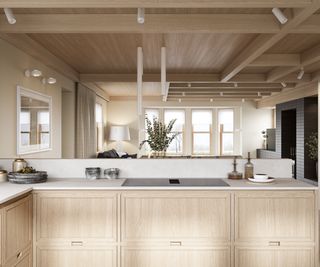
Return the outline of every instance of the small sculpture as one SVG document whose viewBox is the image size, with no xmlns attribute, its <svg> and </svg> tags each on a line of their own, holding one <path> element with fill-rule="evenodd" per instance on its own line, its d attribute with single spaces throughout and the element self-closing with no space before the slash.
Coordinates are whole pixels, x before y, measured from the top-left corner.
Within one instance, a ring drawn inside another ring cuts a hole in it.
<svg viewBox="0 0 320 267">
<path fill-rule="evenodd" d="M 228 179 L 242 179 L 243 177 L 242 173 L 238 172 L 237 169 L 237 161 L 236 163 L 237 157 L 234 157 L 233 166 L 233 171 L 229 173 L 228 174 Z"/>
</svg>

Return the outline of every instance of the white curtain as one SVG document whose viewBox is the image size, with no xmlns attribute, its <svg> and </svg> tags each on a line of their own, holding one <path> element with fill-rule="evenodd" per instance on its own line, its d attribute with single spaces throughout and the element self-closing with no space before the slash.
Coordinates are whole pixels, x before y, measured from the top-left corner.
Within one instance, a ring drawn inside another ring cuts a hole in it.
<svg viewBox="0 0 320 267">
<path fill-rule="evenodd" d="M 95 113 L 96 97 L 96 93 L 78 82 L 77 87 L 77 94 L 76 101 L 77 105 L 76 112 L 76 158 L 92 158 L 96 157 L 96 128 Z"/>
</svg>

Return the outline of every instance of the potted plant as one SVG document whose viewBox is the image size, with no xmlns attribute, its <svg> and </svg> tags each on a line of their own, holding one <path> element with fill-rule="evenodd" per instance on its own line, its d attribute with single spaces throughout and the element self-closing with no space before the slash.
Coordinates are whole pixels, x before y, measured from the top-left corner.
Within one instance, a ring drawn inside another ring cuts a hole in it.
<svg viewBox="0 0 320 267">
<path fill-rule="evenodd" d="M 176 121 L 176 119 L 170 121 L 168 125 L 166 125 L 158 120 L 157 118 L 153 118 L 152 122 L 151 120 L 150 120 L 146 117 L 146 122 L 147 130 L 146 128 L 147 134 L 147 139 L 141 142 L 140 146 L 140 150 L 142 148 L 144 144 L 148 144 L 155 157 L 159 157 L 160 156 L 164 157 L 167 150 L 171 142 L 175 139 L 178 134 L 179 133 L 172 133 L 172 129 Z"/>
<path fill-rule="evenodd" d="M 315 161 L 316 163 L 316 172 L 318 177 L 318 134 L 319 133 L 315 132 L 311 134 L 307 139 L 306 145 L 307 149 L 308 155 L 310 159 Z"/>
</svg>

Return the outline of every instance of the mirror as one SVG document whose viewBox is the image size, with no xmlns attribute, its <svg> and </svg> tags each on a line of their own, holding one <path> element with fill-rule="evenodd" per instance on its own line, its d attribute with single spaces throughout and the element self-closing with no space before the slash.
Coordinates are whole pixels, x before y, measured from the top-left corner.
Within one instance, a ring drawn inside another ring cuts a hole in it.
<svg viewBox="0 0 320 267">
<path fill-rule="evenodd" d="M 52 100 L 50 96 L 44 95 L 34 91 L 18 86 L 17 89 L 17 154 L 20 155 L 47 151 L 52 149 L 51 143 L 51 118 Z"/>
</svg>

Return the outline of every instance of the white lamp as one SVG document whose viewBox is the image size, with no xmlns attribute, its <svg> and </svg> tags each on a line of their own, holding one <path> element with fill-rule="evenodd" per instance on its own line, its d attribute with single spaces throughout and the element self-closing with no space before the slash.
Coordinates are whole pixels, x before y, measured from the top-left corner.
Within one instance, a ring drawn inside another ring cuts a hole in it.
<svg viewBox="0 0 320 267">
<path fill-rule="evenodd" d="M 128 125 L 118 126 L 113 125 L 115 126 L 111 126 L 109 136 L 109 140 L 118 142 L 117 143 L 117 151 L 120 156 L 122 156 L 119 154 L 123 154 L 122 147 L 122 141 L 130 141 L 130 133 Z"/>
</svg>

